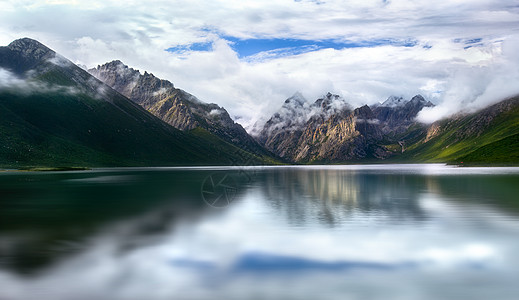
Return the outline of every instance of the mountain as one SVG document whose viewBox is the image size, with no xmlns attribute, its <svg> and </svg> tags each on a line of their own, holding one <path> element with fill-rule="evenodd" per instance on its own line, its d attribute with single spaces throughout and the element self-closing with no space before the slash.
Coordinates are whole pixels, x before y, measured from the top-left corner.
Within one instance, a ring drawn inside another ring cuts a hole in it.
<svg viewBox="0 0 519 300">
<path fill-rule="evenodd" d="M 35 166 L 128 166 L 214 164 L 231 164 L 236 162 L 259 161 L 257 157 L 230 144 L 202 129 L 195 130 L 195 133 L 182 132 L 159 119 L 71 62 L 35 40 L 24 38 L 15 41 L 5 47 L 0 47 L 0 165 L 6 167 Z"/>
<path fill-rule="evenodd" d="M 519 162 L 519 96 L 502 101 L 474 113 L 459 114 L 447 119 L 438 121 L 426 127 L 422 133 L 409 140 L 407 150 L 398 160 L 406 161 L 449 162 L 459 164 L 510 164 Z"/>
<path fill-rule="evenodd" d="M 278 111 L 265 124 L 254 141 L 219 105 L 203 103 L 188 93 L 176 88 L 168 81 L 162 80 L 147 72 L 143 74 L 117 61 L 90 70 L 110 85 L 104 83 L 37 41 L 25 38 L 0 48 L 0 167 L 50 166 L 129 166 L 247 164 L 275 161 L 270 156 L 270 151 L 290 162 L 305 163 L 383 162 L 447 162 L 466 165 L 487 164 L 519 164 L 519 96 L 508 99 L 476 112 L 462 114 L 427 125 L 414 121 L 419 111 L 434 104 L 418 95 L 407 101 L 401 97 L 390 97 L 381 104 L 354 108 L 342 97 L 329 93 L 312 102 L 307 101 L 299 92 L 287 99 Z"/>
<path fill-rule="evenodd" d="M 340 96 L 329 93 L 310 104 L 304 98 L 301 94 L 298 93 L 287 99 L 279 111 L 272 116 L 266 123 L 257 138 L 266 148 L 286 159 L 297 162 L 314 162 L 341 161 L 364 158 L 378 155 L 365 144 L 375 136 L 379 136 L 380 132 L 374 127 L 371 121 L 373 117 L 371 109 L 366 106 L 355 110 Z"/>
<path fill-rule="evenodd" d="M 188 131 L 197 128 L 202 128 L 224 140 L 236 146 L 263 157 L 273 157 L 271 153 L 258 144 L 245 130 L 242 126 L 234 122 L 224 108 L 212 103 L 204 103 L 192 95 L 180 89 L 174 87 L 173 83 L 158 78 L 147 72 L 142 73 L 125 65 L 119 59 L 105 64 L 89 70 L 91 74 L 111 87 L 164 121 L 178 129 Z"/>
<path fill-rule="evenodd" d="M 367 160 L 374 161 L 388 158 L 396 154 L 395 148 L 385 146 L 398 142 L 398 137 L 417 123 L 413 120 L 423 107 L 432 106 L 431 102 L 426 101 L 422 96 L 418 95 L 408 101 L 395 97 L 391 97 L 382 104 L 371 107 L 366 105 L 355 109 L 342 97 L 328 93 L 310 105 L 301 94 L 297 94 L 287 99 L 278 112 L 273 115 L 266 123 L 256 139 L 265 147 L 280 156 L 295 162 L 316 163 L 355 161 Z"/>
<path fill-rule="evenodd" d="M 405 132 L 412 124 L 416 123 L 415 119 L 418 113 L 425 107 L 431 107 L 435 105 L 429 101 L 427 101 L 420 95 L 416 95 L 411 100 L 407 101 L 400 97 L 391 96 L 384 102 L 380 105 L 375 105 L 371 107 L 376 119 L 381 122 L 381 129 L 384 134 L 394 136 Z"/>
</svg>

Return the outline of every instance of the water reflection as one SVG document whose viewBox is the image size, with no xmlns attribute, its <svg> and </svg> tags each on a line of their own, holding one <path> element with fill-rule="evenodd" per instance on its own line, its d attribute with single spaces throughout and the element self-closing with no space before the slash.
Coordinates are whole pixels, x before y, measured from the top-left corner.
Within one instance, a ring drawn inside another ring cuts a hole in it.
<svg viewBox="0 0 519 300">
<path fill-rule="evenodd" d="M 180 219 L 196 219 L 209 208 L 200 196 L 201 184 L 207 175 L 206 171 L 173 172 L 167 170 L 139 170 L 114 172 L 108 171 L 56 173 L 17 173 L 0 175 L 0 260 L 1 266 L 12 268 L 20 272 L 29 273 L 47 265 L 54 260 L 90 247 L 89 237 L 103 232 L 106 227 L 112 227 L 121 222 L 119 235 L 125 237 L 121 249 L 130 248 L 134 244 L 142 244 L 141 239 L 151 240 L 154 235 L 162 234 L 170 230 L 170 225 Z M 235 177 L 236 171 L 211 171 L 211 174 L 225 173 Z"/>
<path fill-rule="evenodd" d="M 282 211 L 286 213 L 288 219 L 294 224 L 303 225 L 316 219 L 331 226 L 345 222 L 359 215 L 365 218 L 376 218 L 380 221 L 389 222 L 403 222 L 407 219 L 418 220 L 426 218 L 417 200 L 419 196 L 425 189 L 425 178 L 414 175 L 384 175 L 360 173 L 355 170 L 342 170 L 288 169 L 285 173 L 274 170 L 263 173 L 258 185 L 264 190 L 265 197 L 276 211 Z"/>
<path fill-rule="evenodd" d="M 255 169 L 253 181 L 241 175 L 242 170 L 230 169 L 145 169 L 63 173 L 0 174 L 0 299 L 360 299 L 487 299 L 498 294 L 500 299 L 515 299 L 519 289 L 513 279 L 519 276 L 519 263 L 515 258 L 519 244 L 513 237 L 519 234 L 517 169 L 456 169 L 440 166 L 360 166 L 334 167 L 288 167 Z M 212 208 L 203 200 L 206 180 L 212 174 L 214 178 L 233 177 L 235 196 L 226 207 Z"/>
</svg>

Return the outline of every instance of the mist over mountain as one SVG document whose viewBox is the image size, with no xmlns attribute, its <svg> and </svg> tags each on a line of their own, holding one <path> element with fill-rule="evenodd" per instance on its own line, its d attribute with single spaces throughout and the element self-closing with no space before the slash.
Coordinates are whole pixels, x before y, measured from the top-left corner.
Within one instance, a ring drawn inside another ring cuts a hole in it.
<svg viewBox="0 0 519 300">
<path fill-rule="evenodd" d="M 6 47 L 0 47 L 0 142 L 0 165 L 9 166 L 126 166 L 216 164 L 232 164 L 237 161 L 244 162 L 250 160 L 259 161 L 255 156 L 232 145 L 205 131 L 183 132 L 167 124 L 94 77 L 84 70 L 35 40 L 24 38 L 11 43 Z"/>
<path fill-rule="evenodd" d="M 97 78 L 37 41 L 25 37 L 0 48 L 0 141 L 0 163 L 7 166 L 50 165 L 80 166 L 222 164 L 276 162 L 276 156 L 289 163 L 429 162 L 484 163 L 515 163 L 519 158 L 508 152 L 518 150 L 519 120 L 519 103 L 516 98 L 510 98 L 476 112 L 469 111 L 429 124 L 418 122 L 422 110 L 435 109 L 435 105 L 419 94 L 409 99 L 393 96 L 378 104 L 355 107 L 348 99 L 336 94 L 328 93 L 310 102 L 300 92 L 286 99 L 266 123 L 257 126 L 253 137 L 231 118 L 225 109 L 215 104 L 202 102 L 194 96 L 147 72 L 141 73 L 117 60 L 90 70 Z"/>
<path fill-rule="evenodd" d="M 286 100 L 280 109 L 265 124 L 259 133 L 257 138 L 266 148 L 283 157 L 296 162 L 335 162 L 368 159 L 385 159 L 391 157 L 393 153 L 384 146 L 392 136 L 394 142 L 398 142 L 395 136 L 404 132 L 412 125 L 416 123 L 415 118 L 418 112 L 424 107 L 434 106 L 431 102 L 426 101 L 422 96 L 418 95 L 407 101 L 401 98 L 391 97 L 382 104 L 371 107 L 365 105 L 354 109 L 343 97 L 329 93 L 309 104 L 299 92 Z"/>
<path fill-rule="evenodd" d="M 241 125 L 233 121 L 225 109 L 213 103 L 204 103 L 186 91 L 174 87 L 173 83 L 158 78 L 145 71 L 143 75 L 139 71 L 125 65 L 120 61 L 116 60 L 89 70 L 90 73 L 111 87 L 164 121 L 178 129 L 188 131 L 197 128 L 202 128 L 230 143 L 261 156 L 271 157 L 272 155 L 257 143 L 245 130 Z"/>
<path fill-rule="evenodd" d="M 469 111 L 429 124 L 419 122 L 417 117 L 423 109 L 434 109 L 435 105 L 419 94 L 408 100 L 401 97 L 391 96 L 381 103 L 370 106 L 365 105 L 354 109 L 344 98 L 330 93 L 310 103 L 299 92 L 285 101 L 281 107 L 263 126 L 256 137 L 260 143 L 273 152 L 290 161 L 301 163 L 401 162 L 449 162 L 461 164 L 508 163 L 519 161 L 519 157 L 516 153 L 519 148 L 519 97 L 511 98 L 476 112 Z"/>
<path fill-rule="evenodd" d="M 389 135 L 396 135 L 404 132 L 413 124 L 417 122 L 416 117 L 425 107 L 434 107 L 433 103 L 424 99 L 421 95 L 417 95 L 409 100 L 405 100 L 401 97 L 390 96 L 386 101 L 379 105 L 375 105 L 371 106 L 376 120 L 380 122 L 382 133 Z"/>
</svg>

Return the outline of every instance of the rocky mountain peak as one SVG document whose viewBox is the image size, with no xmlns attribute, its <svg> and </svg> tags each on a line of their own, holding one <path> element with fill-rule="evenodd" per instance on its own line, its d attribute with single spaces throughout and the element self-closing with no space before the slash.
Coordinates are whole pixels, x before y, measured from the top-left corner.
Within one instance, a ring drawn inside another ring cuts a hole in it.
<svg viewBox="0 0 519 300">
<path fill-rule="evenodd" d="M 296 92 L 294 95 L 285 100 L 284 104 L 290 104 L 292 103 L 298 106 L 303 106 L 307 101 L 303 95 L 299 92 Z"/>
<path fill-rule="evenodd" d="M 403 105 L 406 101 L 401 97 L 393 96 L 389 96 L 388 99 L 381 104 L 379 105 L 382 107 L 395 107 Z"/>
<path fill-rule="evenodd" d="M 140 74 L 139 71 L 128 67 L 119 60 L 114 60 L 114 61 L 107 63 L 103 65 L 99 65 L 95 68 L 89 70 L 90 73 L 99 79 L 112 86 L 117 85 L 115 86 L 126 84 L 137 79 Z"/>
<path fill-rule="evenodd" d="M 56 53 L 44 45 L 37 41 L 29 38 L 24 38 L 13 41 L 6 47 L 11 50 L 19 53 L 23 56 L 32 58 L 37 60 L 48 59 L 55 57 Z"/>
<path fill-rule="evenodd" d="M 174 90 L 174 85 L 170 82 L 166 80 L 162 80 L 156 77 L 152 74 L 145 71 L 142 75 L 140 71 L 129 67 L 119 60 L 115 60 L 103 65 L 99 65 L 95 68 L 89 70 L 90 73 L 125 96 L 137 103 L 145 106 L 145 108 L 149 108 L 148 106 L 157 101 L 162 99 L 162 95 L 166 95 Z"/>
<path fill-rule="evenodd" d="M 354 115 L 361 118 L 371 119 L 375 117 L 374 116 L 373 113 L 371 109 L 368 105 L 364 105 L 354 110 Z"/>
<path fill-rule="evenodd" d="M 345 99 L 339 95 L 328 92 L 327 94 L 320 98 L 315 101 L 312 106 L 314 109 L 318 107 L 320 111 L 316 114 L 321 114 L 328 115 L 336 113 L 341 111 L 344 109 L 351 109 L 351 106 L 347 103 Z"/>
<path fill-rule="evenodd" d="M 185 131 L 197 128 L 202 128 L 214 134 L 220 138 L 243 149 L 248 149 L 256 154 L 271 156 L 251 137 L 247 133 L 242 126 L 233 121 L 226 110 L 216 104 L 203 102 L 187 92 L 176 88 L 170 81 L 161 79 L 146 71 L 143 73 L 127 66 L 118 60 L 116 60 L 89 70 L 90 73 L 139 105 L 172 126 Z"/>
<path fill-rule="evenodd" d="M 409 102 L 414 103 L 425 103 L 426 101 L 423 96 L 422 96 L 418 94 L 419 95 L 415 95 Z"/>
<path fill-rule="evenodd" d="M 431 107 L 435 105 L 431 102 L 426 100 L 425 99 L 424 97 L 420 95 L 416 95 L 407 103 L 405 104 L 410 105 L 417 107 L 420 107 L 420 109 L 424 107 Z"/>
</svg>

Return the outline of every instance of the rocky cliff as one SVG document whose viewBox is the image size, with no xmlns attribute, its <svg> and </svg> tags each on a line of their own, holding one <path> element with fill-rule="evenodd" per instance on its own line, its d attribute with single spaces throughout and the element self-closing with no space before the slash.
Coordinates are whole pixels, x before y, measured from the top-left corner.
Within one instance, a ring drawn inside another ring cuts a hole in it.
<svg viewBox="0 0 519 300">
<path fill-rule="evenodd" d="M 375 105 L 371 106 L 376 119 L 380 121 L 380 128 L 384 134 L 394 136 L 404 133 L 408 129 L 411 124 L 415 123 L 415 119 L 418 113 L 425 107 L 435 106 L 430 101 L 426 101 L 421 95 L 416 95 L 411 100 L 407 101 L 400 97 L 391 96 L 386 101 L 379 105 Z"/>
<path fill-rule="evenodd" d="M 375 160 L 388 158 L 394 153 L 383 145 L 399 142 L 397 136 L 405 132 L 412 125 L 417 114 L 422 108 L 433 105 L 418 95 L 407 101 L 401 98 L 391 97 L 382 104 L 371 107 L 366 105 L 355 109 L 342 97 L 329 93 L 310 104 L 300 94 L 296 94 L 285 101 L 281 109 L 267 121 L 257 138 L 260 143 L 273 152 L 289 160 L 297 162 L 336 162 L 369 159 Z"/>
<path fill-rule="evenodd" d="M 241 148 L 261 156 L 271 156 L 272 154 L 259 145 L 244 129 L 241 125 L 235 123 L 224 108 L 212 103 L 205 103 L 199 100 L 194 96 L 180 89 L 174 87 L 173 83 L 158 78 L 147 72 L 142 73 L 125 65 L 120 61 L 116 60 L 89 70 L 90 73 L 116 90 L 164 121 L 181 130 L 187 131 L 197 128 L 202 128 L 212 133 L 226 141 Z"/>
</svg>

